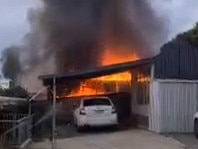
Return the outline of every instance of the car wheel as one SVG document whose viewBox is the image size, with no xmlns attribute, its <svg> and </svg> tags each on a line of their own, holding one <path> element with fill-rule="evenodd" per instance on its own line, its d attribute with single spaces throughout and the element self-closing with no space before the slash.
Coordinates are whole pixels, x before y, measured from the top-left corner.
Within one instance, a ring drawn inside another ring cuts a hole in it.
<svg viewBox="0 0 198 149">
<path fill-rule="evenodd" d="M 77 126 L 77 131 L 79 132 L 83 132 L 84 128 L 81 126 Z"/>
<path fill-rule="evenodd" d="M 196 119 L 194 123 L 194 133 L 196 138 L 198 138 L 198 120 Z"/>
<path fill-rule="evenodd" d="M 119 128 L 118 124 L 114 124 L 116 125 L 112 125 L 111 127 L 113 131 L 118 131 L 119 129 Z"/>
</svg>

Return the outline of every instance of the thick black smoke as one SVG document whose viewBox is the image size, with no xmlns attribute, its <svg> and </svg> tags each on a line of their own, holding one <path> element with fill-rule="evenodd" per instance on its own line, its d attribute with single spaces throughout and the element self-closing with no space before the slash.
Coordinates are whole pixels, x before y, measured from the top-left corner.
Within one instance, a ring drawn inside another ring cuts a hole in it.
<svg viewBox="0 0 198 149">
<path fill-rule="evenodd" d="M 164 29 L 161 21 L 155 15 L 147 1 L 143 0 L 43 0 L 44 4 L 44 10 L 41 16 L 41 27 L 45 33 L 46 41 L 46 53 L 54 54 L 56 58 L 56 64 L 58 72 L 62 72 L 79 69 L 83 69 L 95 66 L 99 64 L 103 50 L 103 44 L 113 44 L 116 50 L 121 50 L 123 55 L 126 54 L 131 54 L 135 53 L 142 57 L 152 56 L 156 51 L 156 45 L 162 44 L 160 42 L 164 36 Z M 126 47 L 124 48 L 116 48 L 117 47 Z"/>
<path fill-rule="evenodd" d="M 25 43 L 21 55 L 21 63 L 23 70 L 28 71 L 50 58 L 54 56 L 57 73 L 63 73 L 70 71 L 90 68 L 100 65 L 102 55 L 104 51 L 104 47 L 107 43 L 113 45 L 112 52 L 116 52 L 123 55 L 127 55 L 135 53 L 141 58 L 155 55 L 158 51 L 160 44 L 166 38 L 163 23 L 155 14 L 150 5 L 150 2 L 145 0 L 42 0 L 43 4 L 43 8 L 40 10 L 31 10 L 29 14 L 29 18 L 31 26 L 31 31 L 25 36 Z"/>
</svg>

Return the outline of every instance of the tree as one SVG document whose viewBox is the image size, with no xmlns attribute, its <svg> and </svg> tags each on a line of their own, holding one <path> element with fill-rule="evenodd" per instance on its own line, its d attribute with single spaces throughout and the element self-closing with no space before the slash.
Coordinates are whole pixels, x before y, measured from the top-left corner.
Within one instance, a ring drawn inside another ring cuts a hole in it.
<svg viewBox="0 0 198 149">
<path fill-rule="evenodd" d="M 194 28 L 178 36 L 179 37 L 183 38 L 189 42 L 193 44 L 198 45 L 198 23 L 197 23 Z"/>
<path fill-rule="evenodd" d="M 10 47 L 6 49 L 2 52 L 2 62 L 3 60 L 2 72 L 4 76 L 5 77 L 10 79 L 14 81 L 16 80 L 18 75 L 21 71 L 20 62 L 20 56 L 19 51 L 20 53 L 20 48 L 15 46 L 11 47 Z"/>
</svg>

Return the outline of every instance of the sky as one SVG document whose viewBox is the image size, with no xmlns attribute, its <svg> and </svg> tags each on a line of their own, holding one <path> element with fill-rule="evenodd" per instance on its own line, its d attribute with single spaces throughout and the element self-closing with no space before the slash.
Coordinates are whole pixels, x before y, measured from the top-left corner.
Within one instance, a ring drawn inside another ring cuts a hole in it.
<svg viewBox="0 0 198 149">
<path fill-rule="evenodd" d="M 21 42 L 24 35 L 28 32 L 29 28 L 28 22 L 26 17 L 28 9 L 31 8 L 36 8 L 38 5 L 38 0 L 0 0 L 0 51 L 1 51 L 8 46 L 17 44 Z M 195 25 L 196 22 L 198 22 L 198 0 L 149 0 L 152 1 L 152 6 L 155 10 L 157 15 L 164 18 L 166 24 L 168 28 L 168 40 L 169 40 L 174 37 L 179 33 L 187 30 Z"/>
<path fill-rule="evenodd" d="M 155 9 L 157 14 L 161 15 L 161 17 L 164 17 L 167 22 L 168 29 L 169 31 L 168 36 L 168 40 L 172 39 L 173 38 L 179 33 L 183 32 L 195 26 L 195 23 L 198 22 L 198 0 L 151 0 L 154 8 Z"/>
<path fill-rule="evenodd" d="M 12 45 L 20 43 L 24 35 L 28 32 L 29 28 L 29 26 L 26 15 L 29 8 L 33 8 L 37 6 L 37 4 L 36 0 L 0 0 L 0 50 L 1 52 L 4 48 L 9 46 Z"/>
</svg>

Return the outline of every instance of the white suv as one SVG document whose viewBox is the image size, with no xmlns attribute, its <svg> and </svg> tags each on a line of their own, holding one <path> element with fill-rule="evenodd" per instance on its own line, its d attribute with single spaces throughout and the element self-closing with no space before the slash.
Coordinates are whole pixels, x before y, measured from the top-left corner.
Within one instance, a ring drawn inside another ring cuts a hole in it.
<svg viewBox="0 0 198 149">
<path fill-rule="evenodd" d="M 117 113 L 114 105 L 111 100 L 107 97 L 88 97 L 82 99 L 80 105 L 74 112 L 74 123 L 77 127 L 79 129 L 85 126 L 101 126 L 116 125 L 118 124 Z"/>
</svg>

